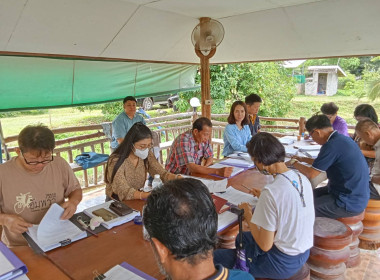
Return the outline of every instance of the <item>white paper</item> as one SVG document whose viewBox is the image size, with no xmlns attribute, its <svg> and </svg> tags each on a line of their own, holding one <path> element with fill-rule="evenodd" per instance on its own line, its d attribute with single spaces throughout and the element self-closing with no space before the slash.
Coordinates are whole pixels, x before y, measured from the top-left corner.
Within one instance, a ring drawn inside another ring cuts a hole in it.
<svg viewBox="0 0 380 280">
<path fill-rule="evenodd" d="M 208 188 L 210 193 L 212 193 L 225 192 L 227 187 L 228 179 L 218 180 L 214 180 L 201 178 L 187 175 L 181 175 L 182 177 L 187 178 L 193 178 L 198 180 L 205 184 L 207 188 Z"/>
<path fill-rule="evenodd" d="M 298 148 L 301 152 L 306 151 L 319 151 L 321 147 L 321 145 L 294 145 L 295 148 Z"/>
<path fill-rule="evenodd" d="M 15 268 L 4 255 L 0 250 L 0 275 L 4 274 L 4 275 L 0 277 L 1 280 L 4 279 L 8 279 L 12 274 L 13 276 L 13 272 L 11 272 L 11 271 L 15 269 Z M 5 274 L 7 272 L 9 272 L 10 273 Z"/>
<path fill-rule="evenodd" d="M 43 251 L 47 251 L 55 248 L 60 246 L 60 242 L 69 239 L 72 241 L 78 240 L 87 236 L 86 232 L 80 229 L 69 220 L 62 220 L 60 219 L 64 211 L 62 207 L 55 203 L 49 208 L 49 209 L 41 221 L 40 225 L 34 225 L 28 229 L 28 233 L 31 237 Z"/>
<path fill-rule="evenodd" d="M 237 206 L 238 205 L 245 202 L 251 204 L 249 205 L 254 206 L 257 204 L 258 198 L 253 196 L 252 194 L 247 194 L 249 193 L 242 192 L 230 186 L 229 186 L 224 193 L 219 193 L 215 195 L 218 196 L 227 200 L 228 202 L 233 204 Z"/>
<path fill-rule="evenodd" d="M 249 154 L 247 153 L 239 152 L 235 152 L 231 154 L 227 157 L 237 159 L 242 159 L 251 163 L 253 163 L 253 162 Z"/>
<path fill-rule="evenodd" d="M 253 162 L 251 160 L 250 162 L 243 159 L 232 158 L 228 158 L 228 159 L 221 161 L 220 164 L 232 166 L 247 168 L 250 168 L 255 166 Z"/>
<path fill-rule="evenodd" d="M 284 146 L 285 150 L 285 152 L 286 156 L 291 157 L 296 155 L 298 151 L 298 150 L 291 146 Z"/>
<path fill-rule="evenodd" d="M 235 222 L 239 221 L 238 220 L 238 216 L 235 214 L 229 211 L 226 211 L 218 215 L 218 232 L 224 229 Z"/>
<path fill-rule="evenodd" d="M 246 169 L 238 167 L 233 167 L 232 175 L 231 173 L 230 177 L 232 177 L 244 171 Z M 225 165 L 221 164 L 223 163 L 216 163 L 208 167 L 210 168 L 214 168 L 216 169 L 228 167 L 232 167 L 233 166 Z"/>
<path fill-rule="evenodd" d="M 306 155 L 306 156 L 314 159 L 318 157 L 320 151 L 318 150 L 314 150 L 316 151 L 303 151 L 302 153 Z"/>
<path fill-rule="evenodd" d="M 278 140 L 279 140 L 281 144 L 286 145 L 290 145 L 294 143 L 296 141 L 294 140 L 296 139 L 292 138 L 286 136 L 284 137 L 278 138 Z"/>
<path fill-rule="evenodd" d="M 119 265 L 116 265 L 104 274 L 105 275 L 107 280 L 109 279 L 120 280 L 144 280 L 144 278 L 143 278 L 131 271 Z"/>
<path fill-rule="evenodd" d="M 118 216 L 117 218 L 111 220 L 106 222 L 106 221 L 100 223 L 105 227 L 105 228 L 110 229 L 114 227 L 128 222 L 132 220 L 141 213 L 138 211 L 134 210 L 133 212 L 127 215 L 123 216 L 119 216 L 116 213 L 114 214 Z M 111 199 L 110 201 L 91 207 L 84 210 L 84 213 L 91 218 L 95 216 L 92 212 L 98 209 L 103 208 L 113 213 L 114 213 L 109 207 L 110 205 L 113 201 Z"/>
</svg>

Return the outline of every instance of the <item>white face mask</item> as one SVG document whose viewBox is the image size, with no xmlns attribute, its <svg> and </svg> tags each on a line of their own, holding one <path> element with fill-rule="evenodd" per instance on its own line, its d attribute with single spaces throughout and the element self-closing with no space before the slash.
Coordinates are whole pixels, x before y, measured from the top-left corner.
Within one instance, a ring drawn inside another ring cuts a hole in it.
<svg viewBox="0 0 380 280">
<path fill-rule="evenodd" d="M 138 157 L 143 160 L 147 158 L 148 157 L 149 149 L 150 148 L 147 148 L 143 150 L 135 148 L 134 154 Z"/>
</svg>

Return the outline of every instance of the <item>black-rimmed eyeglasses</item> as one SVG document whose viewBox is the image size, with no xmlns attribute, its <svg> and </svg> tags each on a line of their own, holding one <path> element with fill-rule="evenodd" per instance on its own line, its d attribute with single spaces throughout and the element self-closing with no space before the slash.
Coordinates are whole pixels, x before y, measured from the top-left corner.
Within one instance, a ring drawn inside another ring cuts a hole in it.
<svg viewBox="0 0 380 280">
<path fill-rule="evenodd" d="M 22 151 L 21 152 L 21 153 L 23 157 L 26 164 L 31 165 L 46 164 L 52 162 L 54 158 L 53 155 L 54 154 L 52 154 L 50 159 L 48 159 L 41 161 L 27 161 L 27 160 L 24 155 Z"/>
</svg>

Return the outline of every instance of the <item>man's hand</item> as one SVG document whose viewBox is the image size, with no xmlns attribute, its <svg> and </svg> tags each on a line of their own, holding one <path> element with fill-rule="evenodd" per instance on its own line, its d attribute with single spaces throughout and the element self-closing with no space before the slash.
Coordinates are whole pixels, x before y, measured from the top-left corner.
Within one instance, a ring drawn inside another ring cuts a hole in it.
<svg viewBox="0 0 380 280">
<path fill-rule="evenodd" d="M 223 177 L 228 177 L 226 178 L 230 177 L 233 171 L 233 167 L 226 167 L 222 168 L 216 169 L 216 175 Z"/>
<path fill-rule="evenodd" d="M 3 220 L 3 225 L 8 228 L 9 231 L 15 233 L 19 234 L 23 233 L 27 231 L 28 227 L 32 227 L 33 225 L 27 222 L 21 217 L 17 215 L 9 214 L 2 214 L 4 215 Z"/>
<path fill-rule="evenodd" d="M 72 201 L 69 200 L 65 202 L 60 206 L 65 209 L 65 210 L 61 217 L 61 220 L 66 220 L 72 217 L 76 211 L 77 207 L 77 203 L 72 202 Z"/>
<path fill-rule="evenodd" d="M 249 192 L 256 197 L 259 198 L 261 194 L 261 190 L 256 188 L 252 188 Z"/>
</svg>

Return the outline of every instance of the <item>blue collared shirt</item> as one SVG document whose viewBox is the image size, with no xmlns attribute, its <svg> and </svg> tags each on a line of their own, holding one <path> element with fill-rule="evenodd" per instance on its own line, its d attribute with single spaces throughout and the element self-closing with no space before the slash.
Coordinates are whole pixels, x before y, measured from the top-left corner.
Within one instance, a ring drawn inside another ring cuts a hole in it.
<svg viewBox="0 0 380 280">
<path fill-rule="evenodd" d="M 118 138 L 124 138 L 129 130 L 134 124 L 138 122 L 143 122 L 141 123 L 146 124 L 144 118 L 140 115 L 136 113 L 132 119 L 131 119 L 127 116 L 125 112 L 121 112 L 115 119 L 112 123 L 112 139 L 111 146 L 114 150 L 115 149 L 120 145 L 117 141 Z"/>
<path fill-rule="evenodd" d="M 249 126 L 250 125 L 244 125 L 242 129 L 240 131 L 236 124 L 227 124 L 225 130 L 223 140 L 224 138 L 224 143 L 223 156 L 227 156 L 235 152 L 235 151 L 242 152 L 247 152 L 247 148 L 246 145 L 250 140 L 252 136 L 251 137 L 251 132 Z"/>
</svg>

